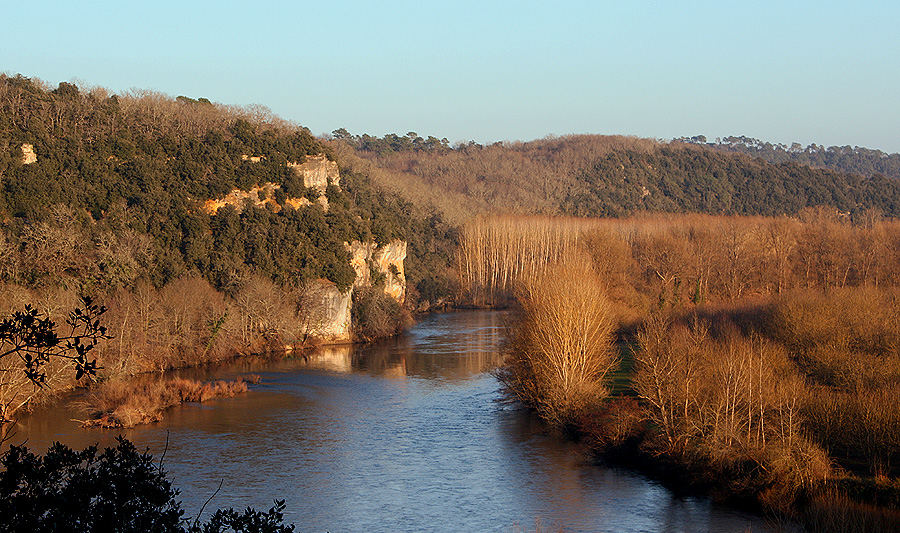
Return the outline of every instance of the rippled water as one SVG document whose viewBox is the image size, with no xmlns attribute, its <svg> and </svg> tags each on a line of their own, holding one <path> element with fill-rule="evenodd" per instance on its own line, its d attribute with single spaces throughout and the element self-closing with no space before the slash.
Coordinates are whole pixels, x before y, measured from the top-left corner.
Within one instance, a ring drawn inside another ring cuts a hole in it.
<svg viewBox="0 0 900 533">
<path fill-rule="evenodd" d="M 163 422 L 125 431 L 125 436 L 159 456 L 165 450 L 164 466 L 180 490 L 187 515 L 196 515 L 203 503 L 223 485 L 208 507 L 268 508 L 275 498 L 287 500 L 286 519 L 302 532 L 419 531 L 533 531 L 537 525 L 567 531 L 769 531 L 762 519 L 718 506 L 703 498 L 678 498 L 660 485 L 636 473 L 597 466 L 573 445 L 550 433 L 530 413 L 499 401 L 497 382 L 487 371 L 499 364 L 497 348 L 502 336 L 502 313 L 478 311 L 434 315 L 403 336 L 373 346 L 326 348 L 306 358 L 261 364 L 240 364 L 204 372 L 203 379 L 232 378 L 251 372 L 261 375 L 262 382 L 238 397 L 199 404 L 187 404 L 167 412 Z M 42 410 L 20 422 L 13 443 L 27 442 L 30 449 L 43 450 L 55 439 L 77 448 L 94 443 L 110 445 L 118 432 L 77 428 L 80 413 L 69 406 Z"/>
</svg>

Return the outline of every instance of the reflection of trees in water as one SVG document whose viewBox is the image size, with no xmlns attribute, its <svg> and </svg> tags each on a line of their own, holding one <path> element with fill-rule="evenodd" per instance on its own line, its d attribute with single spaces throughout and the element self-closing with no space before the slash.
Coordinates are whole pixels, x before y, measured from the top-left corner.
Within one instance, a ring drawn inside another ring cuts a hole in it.
<svg viewBox="0 0 900 533">
<path fill-rule="evenodd" d="M 492 311 L 470 311 L 445 314 L 429 318 L 416 326 L 407 334 L 362 346 L 345 345 L 321 347 L 303 357 L 305 367 L 338 372 L 362 372 L 385 376 L 398 377 L 412 376 L 453 380 L 465 379 L 496 368 L 501 361 L 500 347 L 503 335 L 503 313 Z"/>
<path fill-rule="evenodd" d="M 450 380 L 466 379 L 497 367 L 501 362 L 500 345 L 502 340 L 501 313 L 487 311 L 471 311 L 433 317 L 417 326 L 413 332 L 360 350 L 358 369 L 378 373 L 387 369 L 405 368 L 405 375 L 427 378 L 438 378 Z"/>
<path fill-rule="evenodd" d="M 352 345 L 336 345 L 332 346 L 323 346 L 310 353 L 302 356 L 308 367 L 313 368 L 345 373 L 353 371 L 352 364 L 352 359 L 354 348 Z"/>
</svg>

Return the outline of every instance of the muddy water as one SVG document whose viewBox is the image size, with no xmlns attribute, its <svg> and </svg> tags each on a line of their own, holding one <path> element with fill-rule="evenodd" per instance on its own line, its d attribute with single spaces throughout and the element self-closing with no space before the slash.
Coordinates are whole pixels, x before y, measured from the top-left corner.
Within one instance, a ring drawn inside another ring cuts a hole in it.
<svg viewBox="0 0 900 533">
<path fill-rule="evenodd" d="M 251 372 L 261 376 L 262 382 L 240 397 L 178 407 L 168 412 L 161 423 L 123 431 L 128 438 L 159 456 L 181 494 L 186 515 L 196 515 L 205 501 L 222 485 L 205 512 L 222 506 L 268 508 L 276 497 L 287 501 L 286 518 L 302 532 L 423 531 L 532 531 L 538 526 L 566 531 L 701 531 L 734 532 L 770 530 L 760 518 L 719 506 L 703 498 L 679 498 L 660 485 L 636 473 L 597 466 L 576 447 L 549 432 L 525 410 L 499 402 L 497 381 L 487 372 L 499 363 L 498 346 L 502 338 L 502 314 L 495 312 L 462 312 L 432 316 L 399 338 L 368 347 L 327 348 L 306 358 L 256 364 L 244 363 L 207 371 L 193 377 L 231 379 Z M 55 439 L 77 448 L 94 443 L 110 445 L 119 432 L 80 429 L 74 420 L 84 416 L 75 407 L 56 407 L 38 412 L 20 422 L 14 441 L 42 451 Z"/>
</svg>

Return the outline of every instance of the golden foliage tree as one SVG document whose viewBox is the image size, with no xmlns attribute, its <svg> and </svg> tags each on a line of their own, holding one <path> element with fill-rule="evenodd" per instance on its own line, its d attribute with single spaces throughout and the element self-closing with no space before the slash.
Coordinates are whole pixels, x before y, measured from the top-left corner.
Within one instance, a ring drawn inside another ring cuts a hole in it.
<svg viewBox="0 0 900 533">
<path fill-rule="evenodd" d="M 604 382 L 606 375 L 619 364 L 612 351 L 612 334 L 615 325 L 608 301 L 601 284 L 588 259 L 581 256 L 574 256 L 549 267 L 541 274 L 524 280 L 517 292 L 522 314 L 511 333 L 509 364 L 499 375 L 505 386 L 525 403 L 534 407 L 551 423 L 561 425 L 571 423 L 576 415 L 610 394 Z"/>
</svg>

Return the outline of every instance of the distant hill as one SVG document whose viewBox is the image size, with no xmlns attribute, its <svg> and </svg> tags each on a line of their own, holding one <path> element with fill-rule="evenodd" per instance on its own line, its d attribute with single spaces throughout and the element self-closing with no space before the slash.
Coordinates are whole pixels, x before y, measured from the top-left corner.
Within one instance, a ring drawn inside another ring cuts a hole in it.
<svg viewBox="0 0 900 533">
<path fill-rule="evenodd" d="M 744 136 L 732 136 L 709 143 L 703 135 L 694 137 L 677 139 L 682 142 L 701 145 L 726 152 L 743 154 L 761 158 L 771 163 L 793 162 L 798 164 L 819 167 L 841 172 L 849 172 L 869 176 L 880 174 L 900 180 L 900 153 L 891 153 L 859 147 L 841 146 L 826 147 L 814 144 L 803 147 L 798 143 L 793 143 L 789 146 L 782 144 L 775 144 Z"/>
<path fill-rule="evenodd" d="M 433 137 L 423 139 L 412 132 L 406 136 L 390 135 L 380 139 L 367 136 L 355 136 L 339 129 L 330 145 L 347 167 L 370 176 L 377 183 L 415 202 L 432 203 L 456 221 L 478 213 L 515 213 L 588 216 L 625 216 L 641 212 L 692 212 L 734 215 L 792 215 L 809 206 L 828 205 L 853 216 L 873 209 L 892 217 L 900 216 L 900 181 L 882 173 L 841 172 L 788 161 L 773 163 L 751 155 L 680 140 L 667 143 L 633 137 L 580 135 L 512 143 L 498 143 L 485 146 L 471 143 L 452 146 Z"/>
</svg>

